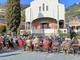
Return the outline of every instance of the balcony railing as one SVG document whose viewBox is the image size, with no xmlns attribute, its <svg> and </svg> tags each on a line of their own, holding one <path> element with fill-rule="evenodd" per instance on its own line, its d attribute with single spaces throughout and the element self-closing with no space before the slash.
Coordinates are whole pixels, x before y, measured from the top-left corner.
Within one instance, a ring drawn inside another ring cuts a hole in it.
<svg viewBox="0 0 80 60">
<path fill-rule="evenodd" d="M 36 30 L 31 30 L 31 33 L 53 33 L 55 34 L 59 31 L 56 29 L 34 29 Z"/>
</svg>

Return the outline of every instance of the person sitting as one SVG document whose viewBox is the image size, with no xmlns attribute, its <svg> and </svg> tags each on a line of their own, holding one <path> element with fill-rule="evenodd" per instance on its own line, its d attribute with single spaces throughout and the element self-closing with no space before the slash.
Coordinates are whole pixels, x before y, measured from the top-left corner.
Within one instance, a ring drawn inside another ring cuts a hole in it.
<svg viewBox="0 0 80 60">
<path fill-rule="evenodd" d="M 74 36 L 71 42 L 72 52 L 73 54 L 77 53 L 79 41 L 77 41 L 79 40 L 75 37 Z"/>
<path fill-rule="evenodd" d="M 3 45 L 2 39 L 2 35 L 0 38 L 0 49 L 2 49 Z"/>
<path fill-rule="evenodd" d="M 38 36 L 39 44 L 39 51 L 42 51 L 43 41 L 43 40 L 42 36 Z"/>
<path fill-rule="evenodd" d="M 49 39 L 50 38 L 46 37 L 45 38 L 43 41 L 43 49 L 47 51 L 49 54 L 49 43 L 50 45 Z"/>
<path fill-rule="evenodd" d="M 71 39 L 69 38 L 64 38 L 66 39 L 62 42 L 61 46 L 62 44 L 62 51 L 66 54 L 68 54 L 70 51 L 70 47 Z"/>
<path fill-rule="evenodd" d="M 59 50 L 60 40 L 59 42 L 58 38 L 55 38 L 53 42 L 53 50 L 54 52 L 58 52 Z"/>
<path fill-rule="evenodd" d="M 24 42 L 21 37 L 20 39 L 19 37 L 18 42 L 19 46 L 21 50 L 23 50 L 23 46 Z"/>
<path fill-rule="evenodd" d="M 28 36 L 26 42 L 26 46 L 27 46 L 29 51 L 32 51 L 32 43 L 30 39 L 30 36 Z"/>
<path fill-rule="evenodd" d="M 39 40 L 36 35 L 33 40 L 33 44 L 35 52 L 38 48 L 38 52 L 39 50 Z"/>
</svg>

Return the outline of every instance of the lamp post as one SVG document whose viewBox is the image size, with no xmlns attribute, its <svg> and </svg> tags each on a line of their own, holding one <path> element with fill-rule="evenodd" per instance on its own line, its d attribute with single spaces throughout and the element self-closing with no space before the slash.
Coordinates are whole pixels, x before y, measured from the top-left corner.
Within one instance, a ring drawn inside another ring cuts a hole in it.
<svg viewBox="0 0 80 60">
<path fill-rule="evenodd" d="M 25 21 L 25 33 L 27 28 L 26 27 L 26 25 L 27 23 Z"/>
<path fill-rule="evenodd" d="M 69 25 L 68 24 L 67 30 L 67 34 L 69 38 L 71 38 L 70 34 L 70 30 L 71 30 Z"/>
</svg>

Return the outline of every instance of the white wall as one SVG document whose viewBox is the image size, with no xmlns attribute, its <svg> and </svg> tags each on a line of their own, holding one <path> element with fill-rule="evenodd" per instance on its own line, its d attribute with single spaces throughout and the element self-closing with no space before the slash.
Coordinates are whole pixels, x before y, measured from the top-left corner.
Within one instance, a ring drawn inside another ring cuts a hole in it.
<svg viewBox="0 0 80 60">
<path fill-rule="evenodd" d="M 38 18 L 47 17 L 53 18 L 57 20 L 61 19 L 65 20 L 64 19 L 64 5 L 58 3 L 58 0 L 35 0 L 30 3 L 30 7 L 26 9 L 26 22 L 31 20 L 32 21 Z M 45 11 L 43 11 L 43 4 L 45 4 Z M 46 11 L 46 6 L 48 6 L 48 11 Z M 39 7 L 41 7 L 41 11 L 39 11 Z M 58 4 L 59 6 L 59 11 L 58 8 Z M 31 7 L 31 12 L 30 10 Z M 58 15 L 59 13 L 59 17 Z M 58 18 L 59 18 L 60 19 L 58 19 Z"/>
<path fill-rule="evenodd" d="M 65 10 L 64 5 L 59 3 L 58 7 L 59 5 L 59 20 L 65 20 Z"/>
<path fill-rule="evenodd" d="M 30 22 L 31 18 L 30 20 L 30 8 L 29 6 L 26 10 L 25 8 L 25 19 L 26 21 L 24 22 Z"/>
<path fill-rule="evenodd" d="M 46 17 L 50 17 L 53 18 L 54 17 L 55 19 L 56 15 L 55 17 L 56 14 L 55 13 L 57 9 L 56 10 L 57 4 L 56 6 L 57 1 L 56 3 L 57 0 L 52 1 L 54 0 L 49 1 L 51 0 L 36 0 L 38 1 L 34 0 L 36 1 L 31 2 L 31 8 L 32 16 L 32 20 L 34 20 L 38 18 Z M 43 11 L 43 4 L 45 4 L 45 11 Z M 46 11 L 46 7 L 47 5 L 49 9 L 47 10 L 49 11 Z M 41 11 L 39 11 L 39 7 L 41 7 Z M 55 2 L 54 3 L 54 1 L 55 1 Z"/>
</svg>

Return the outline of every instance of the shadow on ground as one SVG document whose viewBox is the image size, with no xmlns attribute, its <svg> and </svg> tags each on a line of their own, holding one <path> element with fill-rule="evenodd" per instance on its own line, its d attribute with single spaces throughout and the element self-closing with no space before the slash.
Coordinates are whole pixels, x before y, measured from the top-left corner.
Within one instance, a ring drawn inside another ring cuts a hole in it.
<svg viewBox="0 0 80 60">
<path fill-rule="evenodd" d="M 16 48 L 14 48 L 10 51 L 8 51 L 0 50 L 0 54 L 12 52 L 18 51 L 20 49 Z"/>
<path fill-rule="evenodd" d="M 16 53 L 12 54 L 4 55 L 0 56 L 1 57 L 7 57 L 17 55 L 21 54 L 19 53 Z"/>
</svg>

